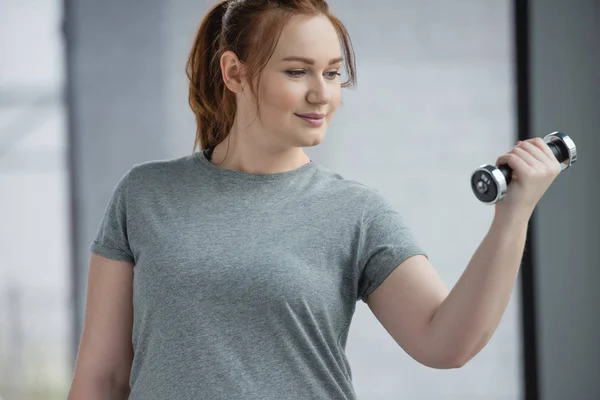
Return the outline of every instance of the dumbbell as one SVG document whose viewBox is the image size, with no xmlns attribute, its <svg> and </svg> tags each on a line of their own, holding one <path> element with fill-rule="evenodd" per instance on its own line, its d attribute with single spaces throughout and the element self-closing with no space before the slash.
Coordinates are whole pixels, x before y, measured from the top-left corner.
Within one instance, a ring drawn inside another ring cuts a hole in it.
<svg viewBox="0 0 600 400">
<path fill-rule="evenodd" d="M 483 165 L 477 168 L 473 173 L 471 177 L 471 187 L 477 199 L 486 204 L 493 204 L 499 201 L 506 195 L 511 178 L 512 170 L 506 163 L 498 166 L 490 165 Z M 577 161 L 577 152 L 575 144 L 571 138 L 564 133 L 558 131 L 549 134 L 544 137 L 544 142 L 548 145 L 555 156 L 561 164 L 561 171 L 570 167 Z"/>
</svg>

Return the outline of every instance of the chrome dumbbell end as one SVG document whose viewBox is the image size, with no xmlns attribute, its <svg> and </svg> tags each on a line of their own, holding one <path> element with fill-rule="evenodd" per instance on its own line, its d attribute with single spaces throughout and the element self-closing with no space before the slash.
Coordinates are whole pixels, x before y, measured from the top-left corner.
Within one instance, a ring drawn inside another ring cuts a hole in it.
<svg viewBox="0 0 600 400">
<path fill-rule="evenodd" d="M 561 169 L 564 170 L 575 164 L 577 160 L 577 150 L 574 142 L 567 134 L 557 131 L 545 136 L 543 140 L 549 145 L 558 160 L 561 164 Z"/>
</svg>

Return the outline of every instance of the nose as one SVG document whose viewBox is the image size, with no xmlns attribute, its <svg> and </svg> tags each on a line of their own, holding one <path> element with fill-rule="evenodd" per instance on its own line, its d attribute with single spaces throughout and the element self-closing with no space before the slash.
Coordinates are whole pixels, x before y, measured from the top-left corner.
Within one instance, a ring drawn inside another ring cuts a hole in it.
<svg viewBox="0 0 600 400">
<path fill-rule="evenodd" d="M 321 77 L 316 79 L 312 82 L 308 92 L 306 98 L 309 103 L 322 105 L 330 102 L 332 97 L 331 95 L 330 88 L 325 79 Z"/>
</svg>

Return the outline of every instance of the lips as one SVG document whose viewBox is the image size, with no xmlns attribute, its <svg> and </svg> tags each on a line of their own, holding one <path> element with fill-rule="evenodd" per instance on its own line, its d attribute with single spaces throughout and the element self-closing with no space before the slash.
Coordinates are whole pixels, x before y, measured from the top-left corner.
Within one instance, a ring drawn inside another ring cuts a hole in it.
<svg viewBox="0 0 600 400">
<path fill-rule="evenodd" d="M 325 122 L 324 115 L 322 114 L 294 114 L 306 122 L 310 126 L 315 127 L 319 127 L 323 126 Z"/>
<path fill-rule="evenodd" d="M 295 114 L 297 115 L 304 118 L 316 119 L 320 119 L 324 118 L 325 115 L 324 114 L 314 113 L 307 113 L 303 114 Z"/>
</svg>

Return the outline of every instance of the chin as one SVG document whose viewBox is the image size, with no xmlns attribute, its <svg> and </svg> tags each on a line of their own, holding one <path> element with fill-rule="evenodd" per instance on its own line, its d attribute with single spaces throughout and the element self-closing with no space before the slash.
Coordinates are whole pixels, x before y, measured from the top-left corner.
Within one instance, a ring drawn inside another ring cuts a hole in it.
<svg viewBox="0 0 600 400">
<path fill-rule="evenodd" d="M 318 145 L 321 144 L 324 139 L 324 131 L 320 132 L 312 132 L 312 134 L 304 135 L 297 138 L 296 142 L 299 144 L 298 147 L 313 147 Z"/>
</svg>

